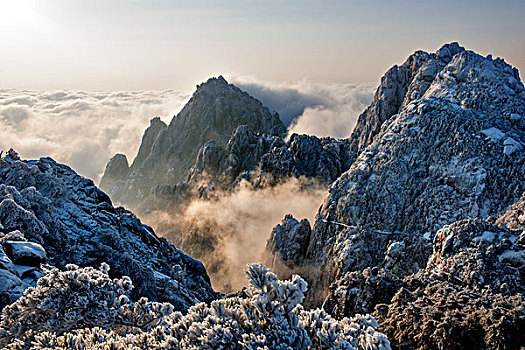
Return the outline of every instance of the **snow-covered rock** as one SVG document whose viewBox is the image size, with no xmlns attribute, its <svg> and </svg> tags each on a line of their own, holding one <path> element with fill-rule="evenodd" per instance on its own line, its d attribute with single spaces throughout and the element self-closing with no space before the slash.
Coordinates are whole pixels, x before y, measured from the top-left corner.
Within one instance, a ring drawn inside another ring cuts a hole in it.
<svg viewBox="0 0 525 350">
<path fill-rule="evenodd" d="M 525 90 L 516 70 L 500 59 L 485 58 L 454 43 L 447 45 L 434 54 L 417 51 L 403 65 L 393 67 L 383 77 L 370 107 L 360 116 L 355 130 L 349 140 L 351 167 L 332 184 L 328 195 L 318 213 L 306 253 L 298 260 L 303 262 L 299 269 L 316 271 L 308 281 L 317 291 L 330 290 L 331 305 L 339 305 L 346 309 L 345 315 L 363 311 L 355 302 L 341 303 L 336 294 L 352 292 L 344 286 L 347 282 L 356 287 L 359 295 L 359 283 L 347 281 L 372 281 L 375 277 L 371 272 L 368 278 L 353 278 L 351 274 L 362 275 L 366 269 L 376 267 L 377 271 L 387 267 L 390 274 L 401 277 L 409 275 L 425 267 L 432 252 L 432 237 L 444 226 L 463 219 L 499 217 L 519 198 L 525 189 L 524 156 L 517 145 L 525 144 L 525 126 L 521 121 L 508 119 L 509 114 L 525 114 Z M 390 250 L 396 257 L 389 255 L 389 247 L 400 247 L 404 243 L 404 250 Z M 501 258 L 516 261 L 516 253 Z M 513 152 L 505 151 L 505 147 L 515 147 Z M 373 302 L 366 307 L 373 307 Z"/>
<path fill-rule="evenodd" d="M 273 179 L 292 176 L 315 177 L 332 184 L 313 225 L 287 217 L 273 232 L 266 250 L 280 259 L 281 264 L 273 264 L 279 272 L 302 271 L 312 288 L 308 303 L 324 303 L 325 309 L 340 317 L 374 311 L 386 333 L 394 339 L 397 347 L 413 348 L 462 346 L 499 347 L 507 340 L 512 348 L 524 346 L 520 330 L 523 326 L 523 245 L 525 241 L 523 205 L 525 163 L 525 90 L 517 70 L 498 58 L 484 57 L 451 42 L 434 53 L 416 52 L 401 65 L 392 67 L 382 78 L 371 105 L 360 115 L 354 133 L 346 140 L 323 139 L 295 134 L 286 142 L 275 135 L 269 136 L 249 125 L 232 128 L 233 134 L 215 136 L 199 144 L 190 180 L 205 174 L 212 179 L 198 192 L 204 196 L 221 182 L 233 186 L 241 178 L 256 182 L 267 176 Z M 174 180 L 163 193 L 177 193 Z M 144 142 L 152 155 L 155 151 L 154 142 Z M 162 138 L 163 128 L 159 126 L 160 131 L 147 140 Z M 145 193 L 142 189 L 131 195 L 140 197 Z M 166 173 L 178 171 L 171 165 Z M 505 320 L 498 310 L 504 310 Z"/>
<path fill-rule="evenodd" d="M 512 155 L 514 152 L 523 150 L 523 144 L 517 141 L 511 137 L 509 137 L 504 140 L 503 145 L 504 143 L 504 148 L 503 153 L 508 156 Z"/>
<path fill-rule="evenodd" d="M 505 135 L 502 131 L 494 127 L 492 127 L 485 130 L 483 130 L 479 133 L 481 133 L 491 140 L 492 142 L 496 142 L 501 140 Z"/>
<path fill-rule="evenodd" d="M 62 268 L 71 263 L 81 266 L 98 266 L 104 261 L 110 265 L 115 276 L 131 276 L 135 282 L 135 288 L 131 295 L 135 298 L 146 296 L 152 300 L 169 301 L 178 309 L 184 311 L 198 301 L 210 301 L 218 296 L 212 289 L 203 264 L 185 254 L 163 238 L 157 236 L 150 227 L 143 224 L 130 212 L 120 207 L 115 209 L 107 195 L 96 187 L 92 181 L 78 175 L 67 166 L 56 163 L 50 158 L 28 161 L 14 160 L 7 157 L 0 160 L 0 220 L 4 234 L 0 236 L 6 255 L 16 264 L 15 270 L 23 279 L 32 274 L 32 270 L 24 267 L 38 266 L 47 259 L 49 264 Z M 179 273 L 173 275 L 174 267 L 178 267 Z M 170 278 L 160 278 L 158 273 Z"/>
<path fill-rule="evenodd" d="M 31 242 L 7 241 L 2 244 L 6 253 L 11 259 L 14 263 L 19 265 L 39 267 L 41 264 L 45 263 L 47 258 L 46 253 L 43 247 L 39 244 Z"/>
</svg>

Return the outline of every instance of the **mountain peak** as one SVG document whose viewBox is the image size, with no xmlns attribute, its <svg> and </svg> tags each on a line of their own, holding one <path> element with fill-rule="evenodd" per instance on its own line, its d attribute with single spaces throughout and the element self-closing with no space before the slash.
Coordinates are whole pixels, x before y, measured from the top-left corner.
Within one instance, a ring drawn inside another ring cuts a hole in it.
<svg viewBox="0 0 525 350">
<path fill-rule="evenodd" d="M 517 201 L 525 190 L 523 162 L 525 155 L 525 90 L 517 69 L 499 59 L 484 57 L 453 42 L 442 46 L 435 54 L 418 51 L 409 57 L 405 63 L 392 67 L 383 77 L 371 104 L 360 117 L 350 139 L 351 167 L 331 185 L 329 193 L 318 213 L 311 237 L 315 237 L 305 250 L 303 266 L 322 265 L 321 279 L 316 271 L 315 279 L 332 288 L 324 310 L 342 316 L 374 310 L 351 292 L 358 275 L 370 266 L 402 277 L 419 271 L 427 264 L 431 246 L 439 241 L 432 238 L 446 225 L 463 220 L 483 220 L 500 217 L 510 205 Z M 480 226 L 480 236 L 487 230 Z M 443 239 L 460 236 L 448 234 Z"/>
<path fill-rule="evenodd" d="M 219 77 L 212 77 L 207 80 L 207 81 L 197 85 L 197 91 L 204 88 L 211 86 L 218 87 L 216 86 L 231 87 L 236 87 L 232 84 L 229 84 L 225 78 L 221 75 L 217 76 Z"/>
<path fill-rule="evenodd" d="M 149 195 L 152 186 L 176 183 L 186 180 L 191 167 L 195 162 L 199 149 L 212 140 L 225 147 L 233 132 L 241 125 L 246 125 L 257 133 L 279 136 L 285 133 L 286 129 L 277 114 L 273 114 L 258 100 L 239 88 L 227 82 L 223 76 L 209 78 L 206 82 L 197 86 L 197 90 L 179 113 L 175 116 L 167 127 L 158 117 L 152 119 L 150 127 L 145 131 L 137 156 L 123 178 L 119 178 L 114 181 L 107 181 L 105 173 L 101 186 L 106 190 L 111 193 L 114 199 L 129 205 L 141 200 Z M 120 180 L 125 181 L 124 185 L 120 184 Z M 119 185 L 113 189 L 114 184 Z"/>
<path fill-rule="evenodd" d="M 223 84 L 228 84 L 228 83 L 225 78 L 221 75 L 219 75 L 216 79 L 217 82 Z"/>
<path fill-rule="evenodd" d="M 440 48 L 436 51 L 435 55 L 439 58 L 448 58 L 452 57 L 458 53 L 465 51 L 464 47 L 460 46 L 458 42 L 451 42 L 453 43 L 449 43 L 445 44 Z"/>
</svg>

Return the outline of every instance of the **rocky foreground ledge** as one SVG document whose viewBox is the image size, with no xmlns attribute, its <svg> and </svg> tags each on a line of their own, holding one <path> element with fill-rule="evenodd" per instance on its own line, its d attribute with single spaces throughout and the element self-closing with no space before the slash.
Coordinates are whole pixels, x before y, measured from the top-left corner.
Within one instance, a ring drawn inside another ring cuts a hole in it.
<svg viewBox="0 0 525 350">
<path fill-rule="evenodd" d="M 130 276 L 136 286 L 130 296 L 135 299 L 145 296 L 154 301 L 170 302 L 177 310 L 186 311 L 190 306 L 203 301 L 209 301 L 218 297 L 211 287 L 209 278 L 202 263 L 186 255 L 165 239 L 157 236 L 150 226 L 142 224 L 134 214 L 121 207 L 115 208 L 107 195 L 98 189 L 92 181 L 76 174 L 73 170 L 48 158 L 29 161 L 20 160 L 16 152 L 10 151 L 0 162 L 0 306 L 14 302 L 27 287 L 35 285 L 38 278 L 42 276 L 41 264 L 46 263 L 62 269 L 68 264 L 82 266 L 99 266 L 104 262 L 109 264 L 112 277 Z"/>
</svg>

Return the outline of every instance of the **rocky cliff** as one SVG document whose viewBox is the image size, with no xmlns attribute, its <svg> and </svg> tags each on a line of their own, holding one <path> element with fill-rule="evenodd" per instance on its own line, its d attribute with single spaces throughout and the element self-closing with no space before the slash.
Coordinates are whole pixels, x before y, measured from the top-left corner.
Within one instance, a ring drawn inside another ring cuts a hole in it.
<svg viewBox="0 0 525 350">
<path fill-rule="evenodd" d="M 11 152 L 0 160 L 0 250 L 0 304 L 4 305 L 17 299 L 26 288 L 35 284 L 37 279 L 42 276 L 42 268 L 46 269 L 45 262 L 63 270 L 68 263 L 83 266 L 98 266 L 104 262 L 109 264 L 112 276 L 130 276 L 136 285 L 131 295 L 137 299 L 144 296 L 154 300 L 171 302 L 177 309 L 184 311 L 197 302 L 215 299 L 218 295 L 212 290 L 208 276 L 203 265 L 176 248 L 165 239 L 157 236 L 150 227 L 143 224 L 130 212 L 121 207 L 115 208 L 107 195 L 96 187 L 92 181 L 78 175 L 67 166 L 59 164 L 48 158 L 30 161 L 19 160 L 15 152 Z"/>
<path fill-rule="evenodd" d="M 286 131 L 277 114 L 273 114 L 257 100 L 233 85 L 227 83 L 223 76 L 212 78 L 197 87 L 196 91 L 181 111 L 167 125 L 158 118 L 151 119 L 151 124 L 145 132 L 137 155 L 130 167 L 126 168 L 127 162 L 120 156 L 115 156 L 108 164 L 100 184 L 102 189 L 108 192 L 114 201 L 131 205 L 138 205 L 151 193 L 152 187 L 169 184 L 173 185 L 188 179 L 189 171 L 195 162 L 199 149 L 212 139 L 220 146 L 225 147 L 233 132 L 239 125 L 245 125 L 258 133 L 278 136 L 283 135 Z"/>
<path fill-rule="evenodd" d="M 350 155 L 355 159 L 349 169 L 330 187 L 329 194 L 318 213 L 305 253 L 294 262 L 321 272 L 311 280 L 318 284 L 318 290 L 326 290 L 331 283 L 329 300 L 337 290 L 342 291 L 354 273 L 373 266 L 376 272 L 382 269 L 401 277 L 412 274 L 425 267 L 432 253 L 434 236 L 443 226 L 465 219 L 493 220 L 503 214 L 521 195 L 525 189 L 524 175 L 525 117 L 525 91 L 517 70 L 498 58 L 483 57 L 454 43 L 443 46 L 435 53 L 415 52 L 403 65 L 394 67 L 385 74 L 370 106 L 360 117 L 350 141 Z M 356 304 L 335 298 L 348 314 L 355 312 Z M 288 257 L 287 246 L 269 243 L 269 249 Z M 377 300 L 364 307 L 370 310 Z"/>
</svg>

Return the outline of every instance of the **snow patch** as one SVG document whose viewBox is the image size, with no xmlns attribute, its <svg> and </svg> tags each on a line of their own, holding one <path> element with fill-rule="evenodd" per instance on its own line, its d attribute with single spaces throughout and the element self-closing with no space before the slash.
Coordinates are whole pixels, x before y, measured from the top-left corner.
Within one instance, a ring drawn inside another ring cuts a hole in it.
<svg viewBox="0 0 525 350">
<path fill-rule="evenodd" d="M 503 153 L 510 156 L 512 154 L 517 151 L 521 151 L 523 150 L 523 146 L 521 143 L 510 137 L 507 137 L 504 141 L 504 149 Z"/>
<path fill-rule="evenodd" d="M 483 241 L 492 242 L 494 241 L 496 237 L 496 233 L 488 231 L 484 231 L 482 235 L 474 238 L 473 239 L 474 242 L 478 242 Z"/>
<path fill-rule="evenodd" d="M 483 134 L 493 142 L 496 142 L 501 140 L 505 135 L 502 131 L 494 127 L 492 127 L 481 131 L 482 135 Z"/>
</svg>

